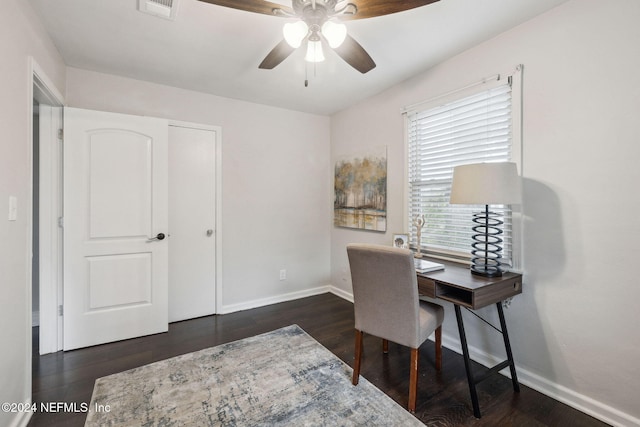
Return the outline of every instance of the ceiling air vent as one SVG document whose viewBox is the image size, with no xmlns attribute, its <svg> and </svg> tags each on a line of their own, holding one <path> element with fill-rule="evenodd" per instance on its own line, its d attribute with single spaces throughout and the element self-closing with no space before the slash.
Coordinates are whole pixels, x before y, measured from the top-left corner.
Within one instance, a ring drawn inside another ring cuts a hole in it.
<svg viewBox="0 0 640 427">
<path fill-rule="evenodd" d="M 180 0 L 138 0 L 138 10 L 142 12 L 170 20 L 174 20 L 176 15 L 177 7 Z"/>
</svg>

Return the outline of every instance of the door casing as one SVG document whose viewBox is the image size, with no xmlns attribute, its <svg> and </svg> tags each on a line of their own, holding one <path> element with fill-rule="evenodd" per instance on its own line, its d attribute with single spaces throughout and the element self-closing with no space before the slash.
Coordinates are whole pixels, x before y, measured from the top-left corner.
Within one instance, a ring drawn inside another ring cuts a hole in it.
<svg viewBox="0 0 640 427">
<path fill-rule="evenodd" d="M 39 269 L 39 308 L 40 314 L 39 325 L 39 344 L 40 354 L 55 352 L 62 348 L 62 317 L 58 315 L 58 307 L 62 300 L 62 237 L 58 222 L 62 207 L 62 190 L 61 185 L 62 161 L 58 138 L 58 130 L 62 128 L 62 107 L 65 102 L 64 98 L 34 58 L 30 56 L 28 73 L 32 82 L 29 93 L 29 102 L 32 106 L 34 98 L 42 105 L 50 106 L 52 111 L 45 124 L 41 123 L 39 142 L 40 150 L 40 169 L 39 227 L 40 233 L 38 249 L 40 262 Z M 27 259 L 32 260 L 33 246 L 32 242 L 33 220 L 31 201 L 34 193 L 33 170 L 33 147 L 29 144 L 29 174 L 31 178 L 27 208 L 28 220 Z M 27 333 L 29 345 L 29 363 L 31 363 L 31 345 L 32 323 L 31 310 L 29 310 L 28 328 Z M 28 270 L 27 293 L 31 303 L 33 286 L 30 261 Z M 29 127 L 30 141 L 33 141 L 33 122 Z M 33 110 L 29 118 L 33 120 Z"/>
</svg>

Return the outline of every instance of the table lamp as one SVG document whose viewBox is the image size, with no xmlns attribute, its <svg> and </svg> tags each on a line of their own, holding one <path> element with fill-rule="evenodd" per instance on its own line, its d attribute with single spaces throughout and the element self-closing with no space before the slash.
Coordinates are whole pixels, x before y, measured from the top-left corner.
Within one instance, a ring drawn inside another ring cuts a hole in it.
<svg viewBox="0 0 640 427">
<path fill-rule="evenodd" d="M 474 241 L 472 244 L 471 273 L 488 277 L 497 277 L 502 275 L 503 271 L 501 267 L 503 223 L 499 214 L 489 211 L 489 205 L 495 205 L 520 204 L 522 198 L 521 181 L 518 175 L 516 164 L 511 162 L 499 162 L 495 163 L 480 163 L 458 166 L 454 168 L 450 199 L 450 204 L 474 204 L 485 205 L 484 211 L 472 214 L 475 225 L 471 228 L 475 233 L 472 237 Z"/>
</svg>

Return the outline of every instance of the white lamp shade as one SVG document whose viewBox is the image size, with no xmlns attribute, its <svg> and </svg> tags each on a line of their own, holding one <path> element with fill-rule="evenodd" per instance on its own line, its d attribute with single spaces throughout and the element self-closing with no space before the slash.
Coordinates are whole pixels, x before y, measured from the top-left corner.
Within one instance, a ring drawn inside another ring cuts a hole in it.
<svg viewBox="0 0 640 427">
<path fill-rule="evenodd" d="M 322 45 L 320 41 L 315 41 L 309 40 L 306 53 L 305 60 L 309 62 L 321 62 L 325 60 L 324 53 L 323 55 Z"/>
<path fill-rule="evenodd" d="M 450 199 L 450 204 L 478 204 L 482 205 L 499 204 L 521 204 L 522 197 L 521 180 L 518 174 L 516 164 L 511 162 L 501 162 L 499 163 L 481 163 L 458 166 L 454 168 Z"/>
<path fill-rule="evenodd" d="M 321 30 L 322 34 L 326 39 L 331 48 L 336 48 L 340 46 L 344 41 L 346 37 L 347 31 L 346 27 L 343 23 L 338 23 L 328 20 L 322 26 Z"/>
<path fill-rule="evenodd" d="M 286 23 L 283 28 L 283 34 L 286 41 L 291 47 L 296 48 L 300 47 L 302 42 L 308 33 L 308 28 L 307 24 L 303 21 L 298 21 L 294 23 Z"/>
</svg>

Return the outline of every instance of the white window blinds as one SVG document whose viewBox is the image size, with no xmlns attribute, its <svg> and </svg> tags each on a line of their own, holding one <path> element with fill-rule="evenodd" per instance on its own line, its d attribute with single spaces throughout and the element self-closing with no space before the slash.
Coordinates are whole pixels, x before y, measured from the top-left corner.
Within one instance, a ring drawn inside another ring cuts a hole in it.
<svg viewBox="0 0 640 427">
<path fill-rule="evenodd" d="M 407 111 L 408 134 L 408 208 L 411 246 L 415 248 L 417 241 L 414 221 L 417 215 L 423 214 L 425 223 L 422 229 L 421 250 L 428 253 L 469 259 L 472 241 L 472 214 L 483 208 L 479 206 L 450 205 L 449 200 L 453 168 L 459 165 L 482 162 L 510 161 L 511 157 L 512 135 L 512 115 L 511 86 L 509 82 L 502 81 L 490 88 L 435 107 Z M 512 258 L 512 221 L 509 206 L 492 205 L 491 210 L 504 215 L 503 260 L 508 265 Z"/>
</svg>

